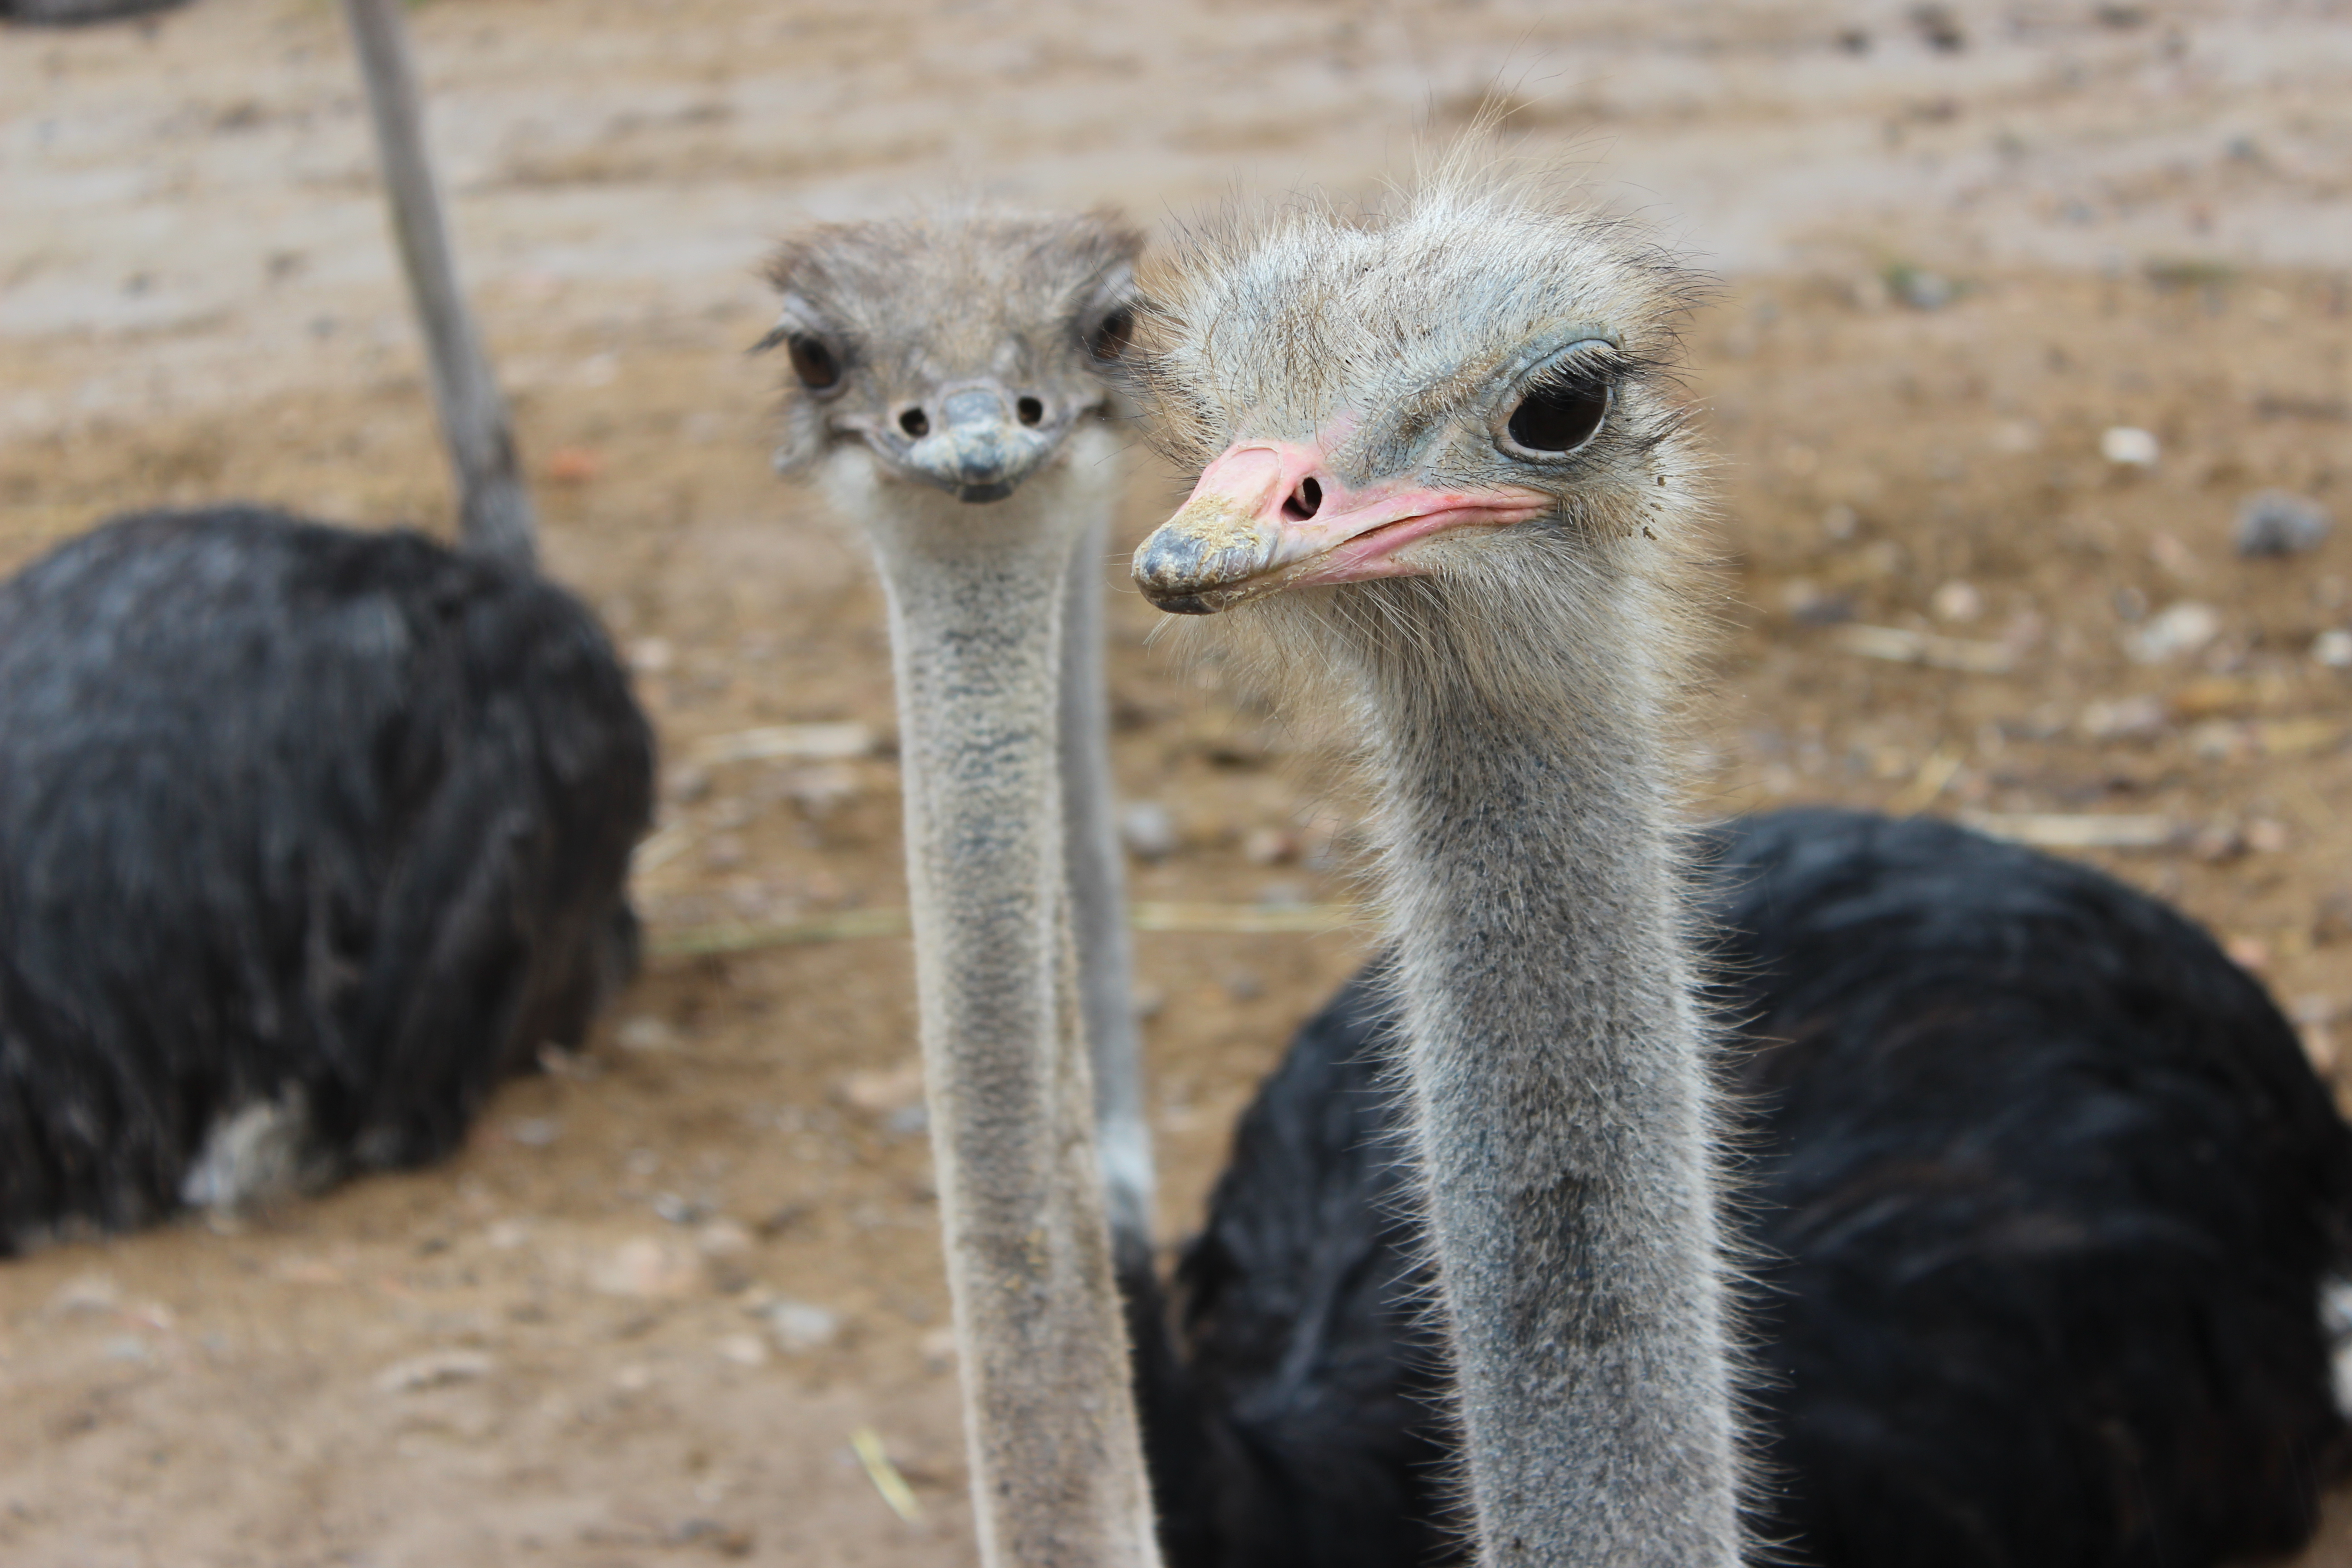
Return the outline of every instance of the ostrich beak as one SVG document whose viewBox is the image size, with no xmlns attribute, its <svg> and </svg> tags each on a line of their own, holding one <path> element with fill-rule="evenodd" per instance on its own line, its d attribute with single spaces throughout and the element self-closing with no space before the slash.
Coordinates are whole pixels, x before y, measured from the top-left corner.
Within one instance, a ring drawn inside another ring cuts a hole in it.
<svg viewBox="0 0 2352 1568">
<path fill-rule="evenodd" d="M 1410 546 L 1464 527 L 1505 527 L 1542 516 L 1558 503 L 1548 494 L 1517 486 L 1470 492 L 1430 488 L 1406 475 L 1350 488 L 1337 480 L 1319 444 L 1252 442 L 1233 447 L 1207 467 L 1184 505 L 1144 542 L 1134 561 L 1133 576 L 1146 597 L 1165 612 L 1209 615 L 1273 589 L 1425 573 L 1430 567 L 1413 558 Z"/>
<path fill-rule="evenodd" d="M 968 503 L 1004 500 L 1052 454 L 1057 442 L 1054 433 L 1016 424 L 1002 390 L 991 384 L 959 388 L 939 400 L 939 427 L 904 447 L 903 464 L 915 477 L 950 491 Z"/>
</svg>

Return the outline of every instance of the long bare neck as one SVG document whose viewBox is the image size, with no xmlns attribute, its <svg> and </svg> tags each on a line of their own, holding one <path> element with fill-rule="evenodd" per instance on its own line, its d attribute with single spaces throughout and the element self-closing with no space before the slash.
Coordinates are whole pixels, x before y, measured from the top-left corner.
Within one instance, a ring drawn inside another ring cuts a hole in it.
<svg viewBox="0 0 2352 1568">
<path fill-rule="evenodd" d="M 1097 1144 L 1112 1233 L 1123 1277 L 1150 1269 L 1154 1170 L 1144 1102 L 1139 1040 L 1132 1005 L 1132 953 L 1118 831 L 1109 742 L 1103 568 L 1109 532 L 1110 509 L 1101 506 L 1076 541 L 1065 584 L 1060 726 L 1062 790 L 1080 1010 L 1093 1068 Z"/>
<path fill-rule="evenodd" d="M 1684 940 L 1670 800 L 1638 603 L 1622 602 L 1592 613 L 1558 670 L 1511 673 L 1514 647 L 1545 647 L 1548 627 L 1481 625 L 1467 644 L 1453 611 L 1422 618 L 1422 636 L 1382 638 L 1369 661 L 1375 759 L 1385 786 L 1383 862 L 1405 1018 L 1405 1063 L 1444 1308 L 1455 1345 L 1471 1504 L 1485 1565 L 1595 1564 L 1727 1568 L 1739 1561 L 1736 1463 L 1706 1047 Z M 1447 589 L 1428 582 L 1396 588 L 1423 608 L 1443 605 Z"/>
<path fill-rule="evenodd" d="M 343 0 L 371 107 L 378 153 L 400 254 L 422 332 L 445 445 L 457 483 L 460 540 L 468 548 L 529 566 L 535 560 L 536 515 L 516 457 L 509 416 L 459 280 L 439 192 L 424 138 L 422 96 L 397 0 Z"/>
<path fill-rule="evenodd" d="M 994 1568 L 1150 1568 L 1157 1557 L 1092 1130 L 1092 1082 L 1079 1016 L 1069 925 L 1059 752 L 1064 582 L 1076 530 L 1053 509 L 1071 499 L 1048 481 L 987 508 L 924 494 L 893 496 L 872 529 L 888 594 L 901 718 L 908 858 L 923 1049 L 951 1297 L 962 1363 L 973 1496 L 983 1562 Z"/>
</svg>

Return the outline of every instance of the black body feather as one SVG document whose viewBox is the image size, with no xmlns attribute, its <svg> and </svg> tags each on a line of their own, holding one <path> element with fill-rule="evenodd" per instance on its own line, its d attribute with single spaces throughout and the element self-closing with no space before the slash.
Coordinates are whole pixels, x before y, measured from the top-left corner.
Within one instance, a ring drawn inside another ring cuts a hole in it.
<svg viewBox="0 0 2352 1568">
<path fill-rule="evenodd" d="M 628 853 L 650 817 L 653 741 L 604 632 L 577 600 L 530 573 L 404 533 L 354 533 L 252 508 L 127 516 L 65 545 L 0 588 L 0 1253 L 64 1230 L 132 1226 L 179 1205 L 207 1140 L 243 1109 L 277 1105 L 290 1121 L 299 1184 L 312 1186 L 351 1169 L 417 1164 L 452 1149 L 491 1085 L 548 1041 L 577 1043 L 597 1003 L 635 967 L 635 926 L 623 889 Z"/>
<path fill-rule="evenodd" d="M 2268 994 L 2191 922 L 2098 872 L 1940 823 L 1811 809 L 1748 819 L 1718 832 L 1705 916 L 1717 939 L 1747 1167 L 1738 1223 L 1760 1260 L 1749 1318 L 1763 1380 L 1754 1403 L 1762 1469 L 1754 1521 L 1780 1560 L 1834 1568 L 2187 1568 L 2292 1550 L 2309 1536 L 2343 1437 L 2319 1297 L 2344 1262 L 2352 1197 L 2352 1137 Z M 1206 1226 L 1180 1267 L 1181 1350 L 1142 1358 L 1150 1448 L 1174 1563 L 1398 1568 L 1445 1560 L 1446 1434 L 1431 1399 L 1443 1363 L 1418 1313 L 1417 1232 L 1404 1205 L 1384 1063 L 1392 1015 L 1370 969 L 1305 1027 L 1244 1119 Z"/>
<path fill-rule="evenodd" d="M 0 0 L 0 22 L 58 26 L 83 26 L 143 16 L 184 5 L 187 0 Z"/>
</svg>

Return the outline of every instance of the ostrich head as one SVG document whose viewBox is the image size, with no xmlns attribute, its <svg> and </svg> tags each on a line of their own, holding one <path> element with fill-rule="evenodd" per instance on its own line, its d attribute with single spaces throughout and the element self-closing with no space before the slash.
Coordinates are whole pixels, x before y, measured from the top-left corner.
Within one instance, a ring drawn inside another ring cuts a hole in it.
<svg viewBox="0 0 2352 1568">
<path fill-rule="evenodd" d="M 1678 555 L 1694 531 L 1700 462 L 1669 376 L 1695 279 L 1624 223 L 1550 202 L 1531 187 L 1454 169 L 1369 213 L 1292 206 L 1253 225 L 1232 220 L 1189 237 L 1149 282 L 1131 371 L 1157 408 L 1161 442 L 1199 479 L 1188 501 L 1138 552 L 1133 574 L 1147 597 L 1171 613 L 1206 615 L 1285 589 L 1286 617 L 1394 626 L 1398 616 L 1456 617 L 1473 604 L 1490 629 L 1575 606 L 1559 599 L 1645 570 L 1639 553 Z"/>
<path fill-rule="evenodd" d="M 1125 349 L 1133 321 L 1127 296 L 1140 237 L 1108 213 L 1045 219 L 953 213 L 813 227 L 789 239 L 771 260 L 766 275 L 783 295 L 780 319 L 757 349 L 785 348 L 793 373 L 775 464 L 784 473 L 812 470 L 832 458 L 861 452 L 884 482 L 931 488 L 970 503 L 1002 500 L 1056 456 L 1074 427 L 1106 412 L 1107 388 L 1098 373 Z"/>
</svg>

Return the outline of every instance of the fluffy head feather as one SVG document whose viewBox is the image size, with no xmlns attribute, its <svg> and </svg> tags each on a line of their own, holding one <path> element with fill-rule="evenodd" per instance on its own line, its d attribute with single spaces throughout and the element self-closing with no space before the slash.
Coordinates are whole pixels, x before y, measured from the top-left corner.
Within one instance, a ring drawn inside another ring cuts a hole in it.
<svg viewBox="0 0 2352 1568">
<path fill-rule="evenodd" d="M 1112 212 L 1046 216 L 992 214 L 966 206 L 875 221 L 814 226 L 788 238 L 767 264 L 766 275 L 783 296 L 780 320 L 757 348 L 785 347 L 792 360 L 775 466 L 787 474 L 806 471 L 839 443 L 864 442 L 887 467 L 909 479 L 955 489 L 957 475 L 921 442 L 944 440 L 960 412 L 948 405 L 961 394 L 981 391 L 1009 460 L 1006 481 L 970 487 L 969 500 L 999 500 L 1060 442 L 1075 423 L 1103 411 L 1102 371 L 1125 347 L 1130 322 L 1126 297 L 1141 236 Z"/>
</svg>

